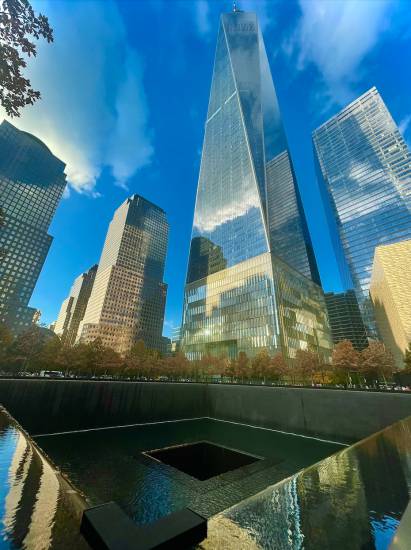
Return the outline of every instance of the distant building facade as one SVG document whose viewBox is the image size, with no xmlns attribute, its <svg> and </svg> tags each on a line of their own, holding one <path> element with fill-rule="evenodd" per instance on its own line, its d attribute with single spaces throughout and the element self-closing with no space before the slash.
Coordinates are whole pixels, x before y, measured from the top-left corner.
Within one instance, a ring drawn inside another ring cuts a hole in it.
<svg viewBox="0 0 411 550">
<path fill-rule="evenodd" d="M 163 347 L 162 334 L 167 286 L 163 281 L 164 270 L 168 239 L 168 224 L 165 211 L 138 195 L 132 195 L 116 211 L 109 227 L 91 294 L 83 320 L 80 324 L 77 339 L 84 342 L 90 342 L 98 338 L 106 345 L 121 353 L 126 353 L 137 340 L 143 340 L 147 347 L 161 351 Z"/>
<path fill-rule="evenodd" d="M 402 369 L 405 351 L 411 341 L 411 239 L 388 245 L 377 246 L 375 252 L 370 290 L 378 331 L 385 345 L 393 353 L 397 367 Z"/>
<path fill-rule="evenodd" d="M 0 228 L 0 322 L 5 322 L 13 332 L 17 333 L 32 325 L 37 309 L 27 307 L 52 242 L 52 238 L 47 232 L 66 185 L 65 164 L 51 153 L 47 146 L 34 136 L 18 129 L 4 120 L 0 126 L 0 203 L 2 222 Z"/>
<path fill-rule="evenodd" d="M 325 299 L 334 345 L 343 340 L 350 340 L 356 350 L 360 351 L 368 346 L 367 333 L 362 318 L 354 290 L 347 290 L 349 291 L 338 293 L 325 293 Z"/>
<path fill-rule="evenodd" d="M 171 355 L 172 349 L 172 343 L 170 338 L 163 336 L 162 336 L 161 340 L 161 344 L 159 350 L 162 355 L 167 356 Z"/>
<path fill-rule="evenodd" d="M 378 245 L 392 243 L 411 238 L 411 153 L 376 88 L 372 88 L 313 132 L 313 140 L 320 186 L 326 205 L 330 225 L 338 229 L 332 233 L 340 236 L 334 239 L 334 246 L 340 269 L 341 277 L 347 288 L 354 287 L 361 311 L 370 336 L 377 336 L 369 294 L 374 250 Z"/>
<path fill-rule="evenodd" d="M 83 273 L 76 278 L 72 286 L 68 297 L 63 301 L 55 326 L 53 330 L 60 338 L 63 343 L 70 346 L 75 343 L 80 323 L 83 320 L 94 282 L 98 266 L 94 264 L 87 272 Z"/>
<path fill-rule="evenodd" d="M 204 138 L 184 299 L 181 344 L 182 351 L 191 359 L 198 359 L 208 353 L 236 357 L 241 350 L 251 356 L 265 348 L 271 353 L 282 351 L 286 359 L 292 361 L 298 349 L 313 348 L 328 361 L 332 346 L 323 293 L 289 152 L 263 40 L 255 13 L 235 11 L 221 16 Z"/>
<path fill-rule="evenodd" d="M 181 326 L 172 329 L 171 338 L 171 352 L 174 353 L 180 352 L 181 348 Z"/>
</svg>

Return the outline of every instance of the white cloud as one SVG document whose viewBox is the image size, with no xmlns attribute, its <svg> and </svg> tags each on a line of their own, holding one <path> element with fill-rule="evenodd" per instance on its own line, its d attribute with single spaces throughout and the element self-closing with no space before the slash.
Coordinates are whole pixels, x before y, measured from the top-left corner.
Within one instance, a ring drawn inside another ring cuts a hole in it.
<svg viewBox="0 0 411 550">
<path fill-rule="evenodd" d="M 344 102 L 352 99 L 351 85 L 356 82 L 359 73 L 361 62 L 376 44 L 388 27 L 389 16 L 393 3 L 389 0 L 336 0 L 332 1 L 322 0 L 300 0 L 301 17 L 293 36 L 285 41 L 285 49 L 291 50 L 298 55 L 298 69 L 303 70 L 312 64 L 316 66 L 320 73 L 326 87 L 337 101 Z"/>
<path fill-rule="evenodd" d="M 35 4 L 35 9 L 47 15 L 54 30 L 54 44 L 39 43 L 37 57 L 29 61 L 27 74 L 34 88 L 41 91 L 42 99 L 35 104 L 24 109 L 19 119 L 8 119 L 18 127 L 32 133 L 44 141 L 56 156 L 66 163 L 66 171 L 70 185 L 77 191 L 99 196 L 95 188 L 97 180 L 104 166 L 109 166 L 119 185 L 125 186 L 128 178 L 150 161 L 153 152 L 150 133 L 147 128 L 148 112 L 143 85 L 143 73 L 142 64 L 136 52 L 128 46 L 125 26 L 114 1 L 58 2 L 41 0 Z"/>
<path fill-rule="evenodd" d="M 410 126 L 411 120 L 411 114 L 405 116 L 400 122 L 398 126 L 399 130 L 404 138 L 407 131 Z"/>
<path fill-rule="evenodd" d="M 269 0 L 239 0 L 237 3 L 238 9 L 245 11 L 255 12 L 258 16 L 258 20 L 262 33 L 269 25 L 273 23 L 274 17 L 274 12 L 276 8 L 276 2 L 272 2 Z"/>
<path fill-rule="evenodd" d="M 207 0 L 198 0 L 194 5 L 194 14 L 198 33 L 204 36 L 208 36 L 211 30 L 210 13 L 210 8 Z"/>
</svg>

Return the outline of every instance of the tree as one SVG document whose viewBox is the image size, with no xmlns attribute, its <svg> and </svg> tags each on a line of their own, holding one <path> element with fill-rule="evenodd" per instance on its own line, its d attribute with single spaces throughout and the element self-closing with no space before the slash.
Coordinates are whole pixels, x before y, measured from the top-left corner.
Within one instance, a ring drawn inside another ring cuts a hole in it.
<svg viewBox="0 0 411 550">
<path fill-rule="evenodd" d="M 351 341 L 347 340 L 344 340 L 337 343 L 334 348 L 332 355 L 332 365 L 335 370 L 337 375 L 337 379 L 342 379 L 344 383 L 351 384 L 352 380 L 351 375 L 354 373 L 358 374 L 359 370 L 360 356 L 359 352 L 354 349 Z"/>
<path fill-rule="evenodd" d="M 219 358 L 209 353 L 208 353 L 199 360 L 198 364 L 201 376 L 207 378 L 213 375 L 221 374 L 221 363 Z"/>
<path fill-rule="evenodd" d="M 8 358 L 9 352 L 10 347 L 13 341 L 13 337 L 11 332 L 5 323 L 0 323 L 0 368 L 7 367 Z"/>
<path fill-rule="evenodd" d="M 44 334 L 39 327 L 34 325 L 17 336 L 9 347 L 9 354 L 11 362 L 18 367 L 26 370 L 32 366 L 40 354 L 45 343 L 45 339 Z"/>
<path fill-rule="evenodd" d="M 264 349 L 258 352 L 256 356 L 252 359 L 251 364 L 251 371 L 253 378 L 261 379 L 265 382 L 269 372 L 270 362 L 271 358 L 267 350 Z"/>
<path fill-rule="evenodd" d="M 182 352 L 176 352 L 175 355 L 165 358 L 164 363 L 164 369 L 167 376 L 174 380 L 182 378 L 186 378 L 190 376 L 190 363 Z"/>
<path fill-rule="evenodd" d="M 298 377 L 303 383 L 307 383 L 309 380 L 313 384 L 314 373 L 318 370 L 319 366 L 319 359 L 318 355 L 314 352 L 309 350 L 301 350 L 301 349 L 296 352 L 295 364 L 294 368 Z"/>
<path fill-rule="evenodd" d="M 277 381 L 283 378 L 288 374 L 289 370 L 287 365 L 282 354 L 278 353 L 270 358 L 270 362 L 268 368 L 268 375 L 267 373 L 268 378 L 274 381 Z"/>
<path fill-rule="evenodd" d="M 22 71 L 27 65 L 25 58 L 35 56 L 37 52 L 35 40 L 43 38 L 49 43 L 53 41 L 53 32 L 49 24 L 47 17 L 41 14 L 36 15 L 28 0 L 2 0 L 0 7 L 0 101 L 9 116 L 20 116 L 20 111 L 25 105 L 32 104 L 40 98 L 40 92 L 32 89 L 30 81 L 22 76 Z"/>
<path fill-rule="evenodd" d="M 387 350 L 382 342 L 375 341 L 370 343 L 368 347 L 364 349 L 361 353 L 360 370 L 366 380 L 373 383 L 377 380 L 382 379 L 385 383 L 387 378 L 391 378 L 395 367 L 395 363 L 392 354 Z"/>
<path fill-rule="evenodd" d="M 248 378 L 250 374 L 250 362 L 248 357 L 246 353 L 241 351 L 238 355 L 237 359 L 234 360 L 233 363 L 234 376 L 244 382 L 244 379 Z"/>
<path fill-rule="evenodd" d="M 411 372 L 411 341 L 408 345 L 408 349 L 405 351 L 405 355 L 404 360 L 405 367 L 404 371 L 409 372 Z"/>
<path fill-rule="evenodd" d="M 236 361 L 232 360 L 226 360 L 225 365 L 224 372 L 224 376 L 228 377 L 231 381 L 232 382 L 233 382 L 236 375 Z"/>
<path fill-rule="evenodd" d="M 62 370 L 62 358 L 60 354 L 62 345 L 60 340 L 57 335 L 43 342 L 38 352 L 31 362 L 30 369 L 34 371 L 43 370 Z"/>
</svg>

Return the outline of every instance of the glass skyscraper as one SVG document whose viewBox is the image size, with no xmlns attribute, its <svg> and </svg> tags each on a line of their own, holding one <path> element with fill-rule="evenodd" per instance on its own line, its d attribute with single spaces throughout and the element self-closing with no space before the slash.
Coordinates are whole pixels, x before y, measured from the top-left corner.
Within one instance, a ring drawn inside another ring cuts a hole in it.
<svg viewBox="0 0 411 550">
<path fill-rule="evenodd" d="M 286 357 L 293 357 L 296 350 L 310 345 L 327 355 L 329 346 L 328 323 L 317 268 L 288 148 L 262 37 L 255 14 L 235 11 L 221 16 L 203 147 L 185 292 L 182 331 L 182 349 L 191 358 L 197 358 L 207 353 L 224 353 L 234 358 L 240 350 L 252 354 L 264 347 L 272 352 L 283 349 Z"/>
<path fill-rule="evenodd" d="M 353 286 L 370 336 L 376 336 L 373 314 L 369 296 L 369 289 L 375 247 L 411 238 L 411 153 L 377 90 L 373 87 L 313 132 L 313 140 L 320 186 L 328 208 L 330 224 L 338 227 L 334 235 L 334 243 L 343 281 L 347 288 Z"/>
<path fill-rule="evenodd" d="M 168 239 L 168 224 L 165 213 L 162 209 L 138 195 L 132 195 L 116 211 L 109 227 L 89 300 L 84 317 L 79 326 L 77 341 L 89 343 L 99 337 L 103 344 L 114 349 L 120 353 L 126 353 L 137 340 L 143 340 L 148 348 L 163 350 L 164 344 L 162 333 L 167 286 L 163 281 Z"/>
<path fill-rule="evenodd" d="M 27 306 L 52 242 L 52 238 L 47 232 L 66 185 L 65 164 L 51 153 L 47 146 L 33 135 L 20 130 L 5 120 L 0 126 L 0 206 L 4 220 L 0 227 L 0 322 L 4 322 L 16 333 L 31 325 L 36 310 Z"/>
</svg>

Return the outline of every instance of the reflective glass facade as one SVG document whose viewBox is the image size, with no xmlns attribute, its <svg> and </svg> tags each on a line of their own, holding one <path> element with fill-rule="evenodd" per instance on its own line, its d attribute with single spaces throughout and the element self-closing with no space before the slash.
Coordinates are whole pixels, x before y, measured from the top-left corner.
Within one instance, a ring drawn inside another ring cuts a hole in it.
<svg viewBox="0 0 411 550">
<path fill-rule="evenodd" d="M 411 238 L 411 153 L 376 88 L 372 88 L 312 133 L 320 182 L 325 198 L 331 205 L 330 211 L 335 215 L 339 237 L 334 242 L 343 280 L 348 286 L 352 280 L 365 323 L 371 336 L 375 335 L 375 326 L 369 296 L 369 288 L 375 247 L 381 244 L 387 244 Z"/>
<path fill-rule="evenodd" d="M 352 289 L 345 292 L 337 293 L 326 293 L 325 298 L 330 325 L 334 344 L 344 340 L 349 340 L 353 345 L 353 347 L 359 351 L 367 347 L 368 343 L 366 329 L 364 325 L 355 292 Z"/>
<path fill-rule="evenodd" d="M 47 232 L 66 185 L 66 178 L 64 172 L 65 164 L 52 154 L 45 144 L 34 136 L 18 129 L 4 120 L 0 126 L 0 204 L 4 217 L 4 225 L 0 227 L 0 322 L 6 322 L 15 333 L 31 324 L 35 310 L 27 307 L 52 241 L 52 237 Z"/>
<path fill-rule="evenodd" d="M 255 13 L 234 12 L 222 15 L 218 38 L 206 125 L 198 186 L 187 282 L 191 282 L 270 250 L 291 266 L 319 284 L 319 277 L 293 170 L 263 41 Z"/>
<path fill-rule="evenodd" d="M 164 270 L 168 238 L 168 224 L 165 211 L 138 195 L 133 195 L 117 209 L 110 224 L 93 286 L 84 317 L 80 324 L 76 340 L 90 342 L 97 338 L 101 339 L 103 343 L 121 353 L 127 352 L 134 342 L 141 339 L 150 348 L 163 350 L 162 333 L 167 285 L 163 281 Z"/>
<path fill-rule="evenodd" d="M 272 354 L 282 350 L 286 359 L 293 360 L 298 349 L 311 349 L 317 351 L 324 361 L 329 361 L 332 347 L 330 332 L 323 293 L 320 287 L 268 252 L 245 261 L 200 280 L 186 285 L 183 324 L 182 328 L 183 350 L 190 359 L 198 359 L 207 353 L 235 358 L 239 352 L 246 352 L 250 357 L 259 350 L 266 349 Z"/>
<path fill-rule="evenodd" d="M 182 347 L 190 358 L 198 357 L 207 352 L 235 355 L 241 350 L 253 354 L 259 349 L 279 350 L 285 342 L 279 311 L 280 296 L 275 275 L 281 271 L 285 278 L 290 272 L 300 286 L 321 291 L 313 282 L 320 282 L 284 132 L 264 45 L 256 16 L 252 13 L 234 12 L 221 16 L 205 131 L 189 259 L 182 328 Z M 295 334 L 298 346 L 306 346 L 308 337 Z M 292 345 L 286 355 L 292 357 Z"/>
</svg>

